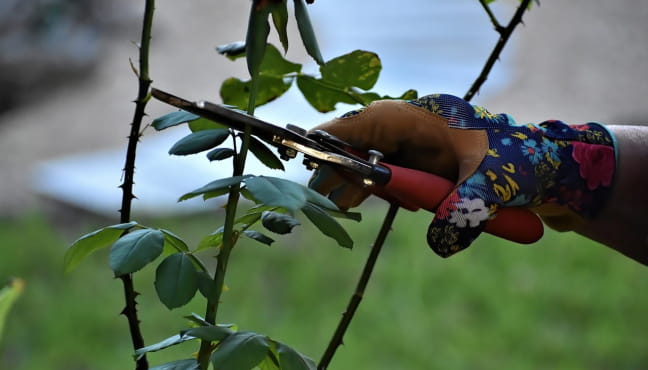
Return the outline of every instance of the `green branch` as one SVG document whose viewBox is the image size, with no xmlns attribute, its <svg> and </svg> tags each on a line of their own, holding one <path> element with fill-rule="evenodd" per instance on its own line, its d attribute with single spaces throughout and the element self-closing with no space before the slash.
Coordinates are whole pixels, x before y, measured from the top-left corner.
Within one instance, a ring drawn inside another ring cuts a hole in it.
<svg viewBox="0 0 648 370">
<path fill-rule="evenodd" d="M 208 298 L 207 306 L 205 316 L 205 320 L 213 326 L 216 322 L 219 306 L 230 256 L 238 238 L 238 234 L 234 230 L 234 226 L 236 219 L 236 213 L 240 196 L 240 183 L 230 187 L 226 209 L 226 213 L 223 231 L 223 241 L 220 252 L 217 257 L 217 264 L 213 279 L 213 283 L 215 287 L 215 294 Z M 251 127 L 246 125 L 242 139 L 242 143 L 240 149 L 233 159 L 233 176 L 239 176 L 243 175 L 250 145 Z M 198 355 L 198 362 L 201 369 L 208 369 L 211 354 L 214 348 L 210 340 L 202 340 Z M 251 115 L 254 114 L 256 98 L 259 86 L 258 73 L 252 76 L 252 87 L 250 92 L 247 113 Z"/>
</svg>

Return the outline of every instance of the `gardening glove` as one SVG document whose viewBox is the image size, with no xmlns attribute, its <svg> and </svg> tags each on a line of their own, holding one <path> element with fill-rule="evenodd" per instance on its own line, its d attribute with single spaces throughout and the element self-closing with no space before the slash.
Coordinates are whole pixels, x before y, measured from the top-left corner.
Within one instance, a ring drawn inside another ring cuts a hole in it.
<svg viewBox="0 0 648 370">
<path fill-rule="evenodd" d="M 375 102 L 363 109 L 350 112 L 315 128 L 332 134 L 360 151 L 377 150 L 385 155 L 384 162 L 423 171 L 444 177 L 454 182 L 457 186 L 440 202 L 427 234 L 428 245 L 440 256 L 446 257 L 468 247 L 483 230 L 487 220 L 495 218 L 502 207 L 527 207 L 537 213 L 549 227 L 562 231 L 572 230 L 586 219 L 595 217 L 603 207 L 611 191 L 615 169 L 615 143 L 612 134 L 603 126 L 597 123 L 570 125 L 554 120 L 536 124 L 516 125 L 512 117 L 506 114 L 492 114 L 482 107 L 471 105 L 458 97 L 442 94 L 425 96 L 411 101 L 384 100 Z M 321 193 L 326 194 L 343 209 L 359 205 L 373 189 L 364 187 L 324 167 L 311 178 L 310 186 Z"/>
</svg>

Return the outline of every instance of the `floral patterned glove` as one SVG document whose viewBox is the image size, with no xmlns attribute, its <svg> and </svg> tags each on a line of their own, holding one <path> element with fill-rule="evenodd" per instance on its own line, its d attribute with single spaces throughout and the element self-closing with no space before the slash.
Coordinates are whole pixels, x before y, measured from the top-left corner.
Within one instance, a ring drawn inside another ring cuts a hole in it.
<svg viewBox="0 0 648 370">
<path fill-rule="evenodd" d="M 613 135 L 601 124 L 568 125 L 559 121 L 548 121 L 538 124 L 517 125 L 508 114 L 492 114 L 482 107 L 473 106 L 458 97 L 440 94 L 427 96 L 411 101 L 380 101 L 358 111 L 352 111 L 339 118 L 318 127 L 363 150 L 376 149 L 385 152 L 385 162 L 422 170 L 446 177 L 456 182 L 456 188 L 439 204 L 427 235 L 428 244 L 437 254 L 446 257 L 468 247 L 483 230 L 487 220 L 494 218 L 501 207 L 527 207 L 538 213 L 546 224 L 557 230 L 572 230 L 586 218 L 595 217 L 605 204 L 611 190 L 615 169 L 615 147 Z M 316 179 L 312 182 L 315 189 L 324 193 L 336 193 L 339 199 L 365 199 L 357 196 L 340 196 L 341 193 L 357 194 L 360 190 L 343 186 L 344 192 L 329 182 Z M 328 184 L 318 189 L 318 182 Z"/>
</svg>

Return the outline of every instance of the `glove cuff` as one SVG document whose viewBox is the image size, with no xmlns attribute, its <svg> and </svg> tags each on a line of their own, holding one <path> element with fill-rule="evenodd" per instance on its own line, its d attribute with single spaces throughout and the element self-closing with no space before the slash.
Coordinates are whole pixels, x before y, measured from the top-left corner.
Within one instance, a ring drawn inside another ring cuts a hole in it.
<svg viewBox="0 0 648 370">
<path fill-rule="evenodd" d="M 555 141 L 560 148 L 565 143 L 569 144 L 559 150 L 562 163 L 559 168 L 555 178 L 557 183 L 546 190 L 544 201 L 550 205 L 558 205 L 567 206 L 571 211 L 586 219 L 595 218 L 605 206 L 612 191 L 618 160 L 617 146 L 615 137 L 604 125 L 595 122 L 579 125 L 567 125 L 559 121 L 548 121 L 537 125 L 543 130 L 545 135 Z M 573 230 L 572 222 L 555 222 L 559 219 L 552 215 L 551 227 L 560 230 Z M 572 220 L 573 217 L 568 217 L 564 220 Z M 539 210 L 540 214 L 546 213 Z"/>
</svg>

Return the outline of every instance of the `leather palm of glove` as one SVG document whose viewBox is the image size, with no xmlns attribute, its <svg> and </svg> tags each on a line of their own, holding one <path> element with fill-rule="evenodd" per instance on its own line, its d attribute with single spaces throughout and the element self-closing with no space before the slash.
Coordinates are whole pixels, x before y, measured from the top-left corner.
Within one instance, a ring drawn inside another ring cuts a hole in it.
<svg viewBox="0 0 648 370">
<path fill-rule="evenodd" d="M 468 247 L 483 230 L 487 220 L 494 218 L 501 207 L 527 207 L 538 213 L 547 225 L 561 231 L 572 230 L 585 219 L 595 217 L 603 206 L 610 193 L 615 169 L 615 145 L 613 135 L 601 124 L 568 125 L 559 121 L 548 121 L 538 124 L 517 125 L 509 115 L 490 113 L 482 107 L 474 106 L 457 97 L 449 95 L 429 95 L 412 101 L 383 100 L 375 102 L 363 109 L 351 112 L 317 127 L 349 143 L 355 149 L 363 151 L 374 149 L 384 153 L 384 162 L 423 171 L 444 177 L 454 182 L 457 186 L 439 205 L 428 230 L 427 239 L 430 246 L 437 254 L 446 257 Z M 343 209 L 356 206 L 372 193 L 370 189 L 343 178 L 326 167 L 316 172 L 309 185 L 320 193 L 326 194 Z"/>
</svg>

